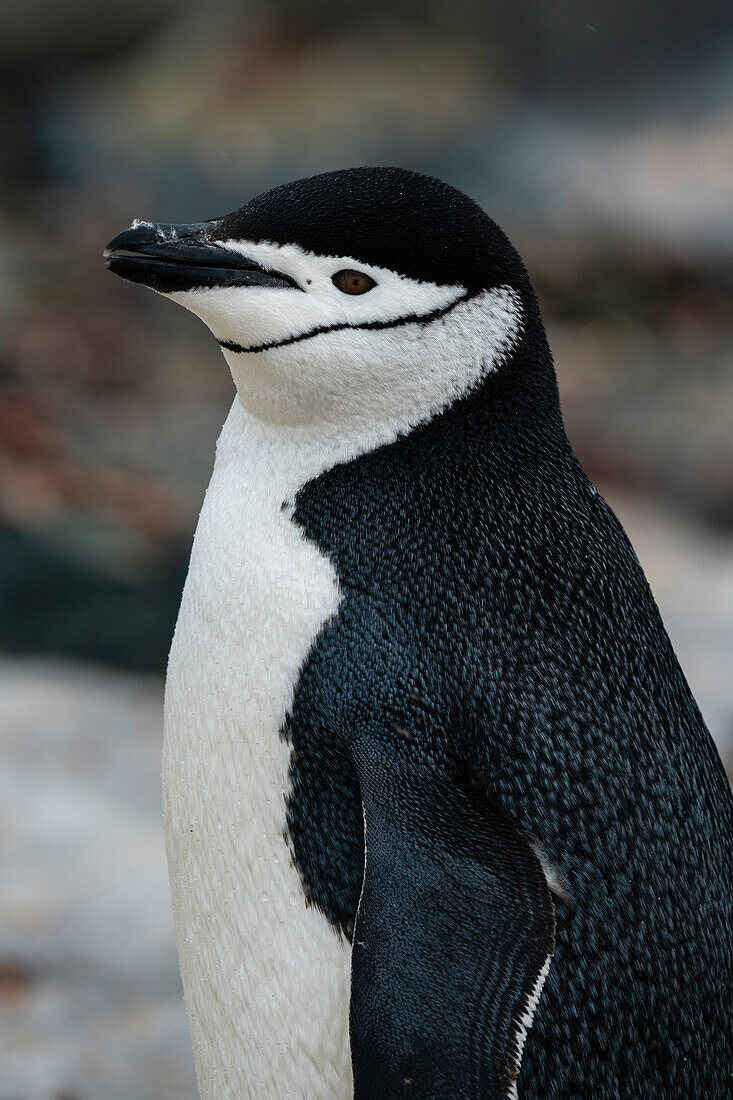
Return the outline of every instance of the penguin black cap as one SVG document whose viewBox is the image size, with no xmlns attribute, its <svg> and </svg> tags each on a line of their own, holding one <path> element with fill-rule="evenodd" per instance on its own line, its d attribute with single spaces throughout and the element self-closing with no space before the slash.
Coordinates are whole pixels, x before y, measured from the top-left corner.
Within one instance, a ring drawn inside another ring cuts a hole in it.
<svg viewBox="0 0 733 1100">
<path fill-rule="evenodd" d="M 443 285 L 462 285 L 473 293 L 504 282 L 518 283 L 528 278 L 521 259 L 503 232 L 473 200 L 441 180 L 401 168 L 361 167 L 326 173 L 279 186 L 258 196 L 219 222 L 219 232 L 224 236 L 281 244 L 295 243 L 307 251 L 323 255 L 349 255 L 365 263 L 389 269 L 418 280 Z"/>
</svg>

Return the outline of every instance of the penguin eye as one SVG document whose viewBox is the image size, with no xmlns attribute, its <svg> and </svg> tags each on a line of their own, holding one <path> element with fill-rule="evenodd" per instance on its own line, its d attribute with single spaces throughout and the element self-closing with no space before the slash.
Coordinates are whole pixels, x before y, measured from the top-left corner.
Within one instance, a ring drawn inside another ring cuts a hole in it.
<svg viewBox="0 0 733 1100">
<path fill-rule="evenodd" d="M 375 281 L 367 274 L 355 270 L 347 269 L 336 272 L 332 277 L 332 282 L 338 289 L 344 293 L 354 295 L 358 295 L 366 293 L 377 285 Z"/>
</svg>

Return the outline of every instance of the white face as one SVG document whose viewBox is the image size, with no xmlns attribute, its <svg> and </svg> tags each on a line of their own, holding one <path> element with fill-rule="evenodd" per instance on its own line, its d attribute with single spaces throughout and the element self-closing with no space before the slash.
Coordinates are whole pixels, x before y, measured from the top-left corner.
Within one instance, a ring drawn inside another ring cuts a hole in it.
<svg viewBox="0 0 733 1100">
<path fill-rule="evenodd" d="M 520 297 L 508 285 L 470 296 L 464 287 L 421 282 L 347 257 L 322 257 L 293 246 L 228 240 L 215 242 L 295 281 L 301 289 L 263 286 L 215 287 L 166 294 L 201 318 L 222 345 L 242 404 L 255 417 L 276 424 L 330 427 L 339 430 L 389 423 L 413 425 L 435 414 L 471 388 L 506 357 L 518 340 L 522 323 Z M 364 294 L 348 294 L 333 284 L 334 273 L 350 269 L 368 275 L 376 284 Z"/>
</svg>

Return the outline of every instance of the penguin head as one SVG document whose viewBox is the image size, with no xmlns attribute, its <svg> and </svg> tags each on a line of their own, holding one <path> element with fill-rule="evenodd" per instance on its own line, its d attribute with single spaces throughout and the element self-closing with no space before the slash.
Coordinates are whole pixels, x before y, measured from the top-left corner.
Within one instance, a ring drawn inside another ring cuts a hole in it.
<svg viewBox="0 0 733 1100">
<path fill-rule="evenodd" d="M 256 417 L 278 424 L 339 426 L 380 422 L 418 424 L 476 387 L 486 375 L 499 369 L 521 339 L 526 305 L 533 294 L 521 260 L 498 226 L 469 198 L 439 180 L 397 168 L 360 168 L 327 173 L 277 187 L 253 199 L 233 213 L 203 223 L 180 225 L 137 222 L 112 240 L 105 251 L 105 266 L 121 277 L 148 286 L 197 314 L 213 332 L 228 362 L 242 403 Z"/>
</svg>

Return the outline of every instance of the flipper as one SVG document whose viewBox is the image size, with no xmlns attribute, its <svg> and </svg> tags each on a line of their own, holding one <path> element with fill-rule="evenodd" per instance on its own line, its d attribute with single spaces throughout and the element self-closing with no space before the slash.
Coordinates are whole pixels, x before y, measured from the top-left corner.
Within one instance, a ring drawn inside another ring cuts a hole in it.
<svg viewBox="0 0 733 1100">
<path fill-rule="evenodd" d="M 373 741 L 356 752 L 364 812 L 366 852 L 364 879 L 354 934 L 350 1025 L 356 1100 L 480 1098 L 484 1100 L 514 1097 L 524 1041 L 554 947 L 554 908 L 541 864 L 527 840 L 478 792 L 464 789 L 440 762 L 426 760 L 413 744 L 395 749 Z"/>
</svg>

